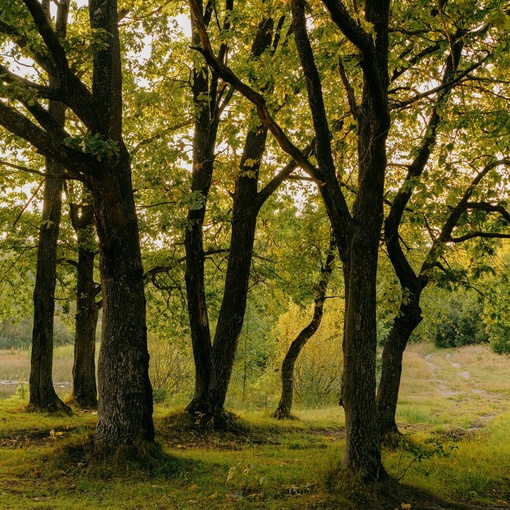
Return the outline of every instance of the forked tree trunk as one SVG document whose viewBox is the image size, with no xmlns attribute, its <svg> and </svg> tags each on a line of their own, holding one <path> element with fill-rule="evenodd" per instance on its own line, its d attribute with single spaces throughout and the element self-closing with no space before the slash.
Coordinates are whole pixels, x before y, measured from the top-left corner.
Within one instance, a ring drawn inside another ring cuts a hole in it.
<svg viewBox="0 0 510 510">
<path fill-rule="evenodd" d="M 322 320 L 325 297 L 327 288 L 333 268 L 333 264 L 335 256 L 336 244 L 332 236 L 328 254 L 325 263 L 321 269 L 321 279 L 316 289 L 315 304 L 313 317 L 311 321 L 299 334 L 292 342 L 287 352 L 283 361 L 281 371 L 282 391 L 279 403 L 274 415 L 278 419 L 290 419 L 293 400 L 294 386 L 294 368 L 300 353 L 310 338 L 315 334 L 319 327 Z"/>
<path fill-rule="evenodd" d="M 43 9 L 50 1 L 23 0 L 45 45 L 34 57 L 45 70 L 55 71 L 60 81 L 60 87 L 51 87 L 53 95 L 57 89 L 60 96 L 87 128 L 84 141 L 78 137 L 76 149 L 62 142 L 67 134 L 49 117 L 42 104 L 35 100 L 33 104 L 26 102 L 25 106 L 38 121 L 39 126 L 13 107 L 0 101 L 0 123 L 13 133 L 27 140 L 43 154 L 65 166 L 70 175 L 88 183 L 92 194 L 99 244 L 101 283 L 104 310 L 101 348 L 98 371 L 99 404 L 95 440 L 98 449 L 112 452 L 123 443 L 152 442 L 154 438 L 152 390 L 148 374 L 149 356 L 147 346 L 146 314 L 140 244 L 132 184 L 130 158 L 122 138 L 123 100 L 121 53 L 116 0 L 89 0 L 88 6 L 91 30 L 101 32 L 107 42 L 92 48 L 92 87 L 88 87 L 74 74 L 59 33 L 54 32 Z M 87 144 L 88 139 L 99 143 Z M 14 43 L 23 45 L 14 38 Z M 60 2 L 60 7 L 68 2 Z"/>
<path fill-rule="evenodd" d="M 94 216 L 92 204 L 79 206 L 71 204 L 71 220 L 77 236 L 78 252 L 77 275 L 75 332 L 73 373 L 73 389 L 69 402 L 84 408 L 93 409 L 97 407 L 97 391 L 95 357 L 96 333 L 99 310 L 99 306 L 96 302 L 97 288 L 94 279 L 94 264 L 97 246 L 93 224 Z"/>
<path fill-rule="evenodd" d="M 53 412 L 62 411 L 69 412 L 70 410 L 61 400 L 55 392 L 52 381 L 55 298 L 57 259 L 57 245 L 61 219 L 62 197 L 62 178 L 55 177 L 64 173 L 63 167 L 49 158 L 46 158 L 46 172 L 47 176 L 44 186 L 43 211 L 38 244 L 36 278 L 33 299 L 34 311 L 29 389 L 30 394 L 29 401 L 32 408 Z M 65 36 L 66 31 L 69 0 L 60 3 L 57 12 L 57 33 L 61 38 Z M 65 105 L 56 101 L 50 101 L 49 108 L 49 113 L 60 127 L 65 124 Z M 42 5 L 48 18 L 50 16 L 49 4 L 48 1 Z M 50 76 L 50 86 L 58 86 L 58 78 Z"/>
<path fill-rule="evenodd" d="M 187 261 L 186 277 L 196 372 L 195 396 L 186 411 L 203 421 L 220 428 L 229 425 L 228 415 L 223 410 L 234 363 L 240 333 L 243 325 L 248 293 L 248 286 L 258 212 L 269 195 L 258 195 L 258 174 L 267 136 L 267 129 L 264 125 L 248 132 L 234 191 L 232 213 L 232 231 L 224 292 L 212 347 L 210 337 L 205 296 L 202 228 L 205 211 L 205 201 L 212 177 L 218 113 L 209 111 L 211 103 L 202 105 L 195 129 L 194 156 L 198 159 L 194 166 L 192 189 L 199 189 L 204 199 L 204 206 L 200 210 L 190 211 L 188 218 L 191 222 L 186 235 Z M 261 24 L 252 48 L 252 54 L 257 57 L 272 43 L 273 20 L 264 20 Z M 206 75 L 203 71 L 195 82 L 194 91 L 196 104 L 200 104 L 199 98 L 207 88 L 203 80 Z M 200 44 L 197 32 L 193 35 L 195 43 Z M 223 46 L 220 54 L 226 50 Z M 217 75 L 211 79 L 217 81 Z"/>
</svg>

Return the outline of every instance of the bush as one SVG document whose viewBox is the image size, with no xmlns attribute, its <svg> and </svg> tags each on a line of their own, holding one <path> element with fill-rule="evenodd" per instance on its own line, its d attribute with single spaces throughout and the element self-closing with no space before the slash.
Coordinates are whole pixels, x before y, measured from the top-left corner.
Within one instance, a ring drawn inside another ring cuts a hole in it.
<svg viewBox="0 0 510 510">
<path fill-rule="evenodd" d="M 26 349 L 31 345 L 32 339 L 32 335 L 33 321 L 32 317 L 26 317 L 20 320 L 14 319 L 3 320 L 0 324 L 0 349 Z M 67 324 L 56 316 L 54 326 L 54 346 L 60 346 L 74 343 L 74 333 Z"/>
<path fill-rule="evenodd" d="M 415 342 L 426 341 L 433 341 L 436 346 L 442 348 L 451 348 L 488 342 L 489 338 L 485 326 L 483 316 L 483 307 L 475 294 L 464 289 L 448 290 L 432 286 L 422 298 L 423 320 L 414 333 L 411 341 Z"/>
<path fill-rule="evenodd" d="M 445 348 L 476 344 L 487 342 L 488 338 L 482 316 L 482 306 L 474 300 L 469 298 L 467 293 L 462 292 L 460 293 L 451 293 L 449 301 L 445 303 L 441 321 L 437 323 L 437 327 L 434 338 L 434 342 L 437 347 Z"/>
<path fill-rule="evenodd" d="M 490 345 L 492 350 L 497 354 L 510 354 L 510 328 L 506 327 L 500 323 L 494 322 L 487 327 L 488 332 L 490 337 Z"/>
</svg>

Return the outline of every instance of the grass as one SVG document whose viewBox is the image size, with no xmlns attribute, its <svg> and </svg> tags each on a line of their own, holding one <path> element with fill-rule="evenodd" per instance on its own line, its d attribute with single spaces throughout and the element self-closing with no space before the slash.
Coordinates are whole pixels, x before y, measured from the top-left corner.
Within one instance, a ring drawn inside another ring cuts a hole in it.
<svg viewBox="0 0 510 510">
<path fill-rule="evenodd" d="M 158 446 L 120 450 L 113 459 L 94 459 L 90 452 L 90 440 L 96 420 L 96 414 L 77 412 L 71 416 L 52 416 L 24 412 L 25 403 L 16 396 L 0 402 L 0 508 L 21 509 L 144 509 L 149 510 L 186 509 L 346 509 L 469 509 L 471 504 L 491 505 L 495 508 L 510 508 L 510 411 L 506 410 L 510 386 L 510 369 L 507 358 L 496 357 L 482 347 L 438 350 L 429 345 L 411 346 L 406 356 L 398 418 L 401 429 L 406 435 L 406 441 L 396 448 L 383 450 L 383 461 L 391 477 L 402 478 L 400 485 L 393 482 L 366 487 L 355 480 L 346 481 L 337 474 L 343 450 L 343 414 L 339 407 L 296 411 L 297 420 L 282 422 L 272 419 L 269 412 L 244 410 L 239 413 L 242 433 L 200 433 L 189 429 L 180 410 L 156 405 L 155 416 Z"/>
</svg>

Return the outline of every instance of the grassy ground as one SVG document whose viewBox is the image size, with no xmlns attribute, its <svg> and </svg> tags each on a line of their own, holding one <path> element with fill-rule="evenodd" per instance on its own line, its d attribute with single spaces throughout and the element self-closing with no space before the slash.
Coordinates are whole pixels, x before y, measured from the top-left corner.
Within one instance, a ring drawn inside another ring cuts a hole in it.
<svg viewBox="0 0 510 510">
<path fill-rule="evenodd" d="M 23 412 L 26 402 L 17 397 L 0 402 L 0 508 L 21 509 L 158 509 L 311 509 L 422 510 L 427 509 L 510 508 L 510 413 L 507 409 L 510 393 L 510 366 L 506 357 L 497 357 L 481 346 L 440 351 L 428 345 L 412 346 L 407 355 L 398 419 L 406 438 L 399 447 L 383 451 L 384 463 L 391 476 L 401 481 L 377 485 L 368 489 L 352 481 L 347 483 L 336 475 L 343 448 L 343 416 L 340 408 L 296 411 L 297 420 L 281 423 L 262 412 L 239 412 L 244 432 L 237 434 L 207 434 L 190 431 L 180 413 L 163 406 L 156 406 L 155 417 L 159 448 L 146 450 L 139 456 L 120 451 L 114 460 L 94 461 L 87 450 L 96 417 L 93 413 L 76 413 L 72 416 L 53 417 Z"/>
</svg>

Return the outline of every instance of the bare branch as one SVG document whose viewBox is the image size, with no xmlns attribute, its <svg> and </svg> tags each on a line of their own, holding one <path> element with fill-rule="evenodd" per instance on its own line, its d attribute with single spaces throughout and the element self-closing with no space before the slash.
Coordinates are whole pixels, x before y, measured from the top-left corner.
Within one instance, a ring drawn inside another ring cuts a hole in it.
<svg viewBox="0 0 510 510">
<path fill-rule="evenodd" d="M 346 91 L 350 110 L 355 120 L 357 120 L 359 116 L 359 107 L 357 103 L 354 90 L 347 77 L 343 63 L 341 58 L 339 58 L 338 63 L 338 69 L 341 80 L 344 87 Z"/>
<path fill-rule="evenodd" d="M 493 238 L 506 239 L 510 239 L 510 234 L 500 233 L 493 233 L 477 231 L 478 232 L 472 232 L 462 236 L 456 238 L 452 237 L 447 241 L 455 243 L 460 243 L 470 239 L 477 238 Z"/>
<path fill-rule="evenodd" d="M 493 54 L 489 54 L 480 61 L 474 64 L 462 72 L 458 74 L 455 78 L 448 82 L 440 85 L 422 93 L 417 94 L 411 98 L 404 101 L 393 103 L 396 108 L 402 109 L 412 104 L 421 99 L 425 98 L 442 91 L 446 89 L 449 89 L 461 82 L 462 80 L 472 72 L 483 65 Z"/>
</svg>

